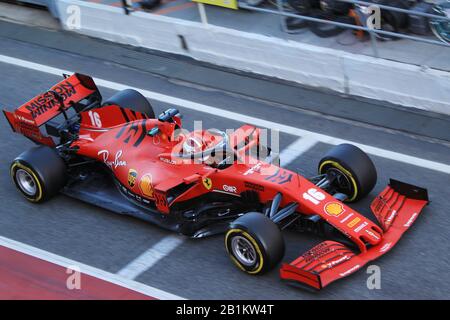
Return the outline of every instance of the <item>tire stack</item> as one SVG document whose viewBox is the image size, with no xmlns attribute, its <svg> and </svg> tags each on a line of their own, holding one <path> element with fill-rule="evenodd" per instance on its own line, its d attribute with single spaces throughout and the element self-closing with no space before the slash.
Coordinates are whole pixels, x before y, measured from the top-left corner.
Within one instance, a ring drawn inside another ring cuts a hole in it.
<svg viewBox="0 0 450 320">
<path fill-rule="evenodd" d="M 361 11 L 363 6 L 337 0 L 287 0 L 290 7 L 298 14 L 323 19 L 350 24 L 359 24 L 359 20 L 363 26 L 367 26 L 366 20 L 369 16 Z M 430 33 L 429 22 L 427 18 L 409 13 L 402 12 L 384 9 L 380 9 L 381 18 L 380 16 L 381 30 L 397 33 L 405 33 L 408 31 L 415 34 L 426 35 Z M 346 30 L 345 28 L 329 24 L 305 21 L 299 18 L 287 18 L 288 28 L 301 28 L 308 27 L 315 34 L 320 37 L 332 37 Z M 424 0 L 365 0 L 376 5 L 380 5 L 392 7 L 424 13 L 431 13 L 432 9 L 432 4 L 428 3 Z M 376 37 L 383 40 L 401 39 L 393 36 L 379 34 L 377 32 Z M 357 16 L 355 19 L 350 15 Z"/>
</svg>

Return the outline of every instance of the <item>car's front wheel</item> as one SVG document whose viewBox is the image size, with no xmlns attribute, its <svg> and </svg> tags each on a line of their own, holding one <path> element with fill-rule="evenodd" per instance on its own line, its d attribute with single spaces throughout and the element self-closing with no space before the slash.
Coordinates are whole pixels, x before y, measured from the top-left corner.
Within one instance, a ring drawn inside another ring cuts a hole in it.
<svg viewBox="0 0 450 320">
<path fill-rule="evenodd" d="M 249 274 L 261 274 L 270 270 L 279 263 L 284 255 L 285 246 L 281 232 L 277 225 L 264 215 L 257 212 L 250 212 L 240 217 L 231 223 L 228 231 L 225 237 L 225 246 L 230 258 L 237 266 L 241 270 Z"/>
<path fill-rule="evenodd" d="M 371 192 L 377 181 L 377 173 L 374 165 L 372 161 L 364 151 L 353 145 L 349 144 L 342 144 L 334 147 L 320 160 L 318 170 L 320 174 L 327 174 L 333 181 L 332 183 L 337 192 L 347 195 L 346 202 L 355 202 L 361 199 Z"/>
</svg>

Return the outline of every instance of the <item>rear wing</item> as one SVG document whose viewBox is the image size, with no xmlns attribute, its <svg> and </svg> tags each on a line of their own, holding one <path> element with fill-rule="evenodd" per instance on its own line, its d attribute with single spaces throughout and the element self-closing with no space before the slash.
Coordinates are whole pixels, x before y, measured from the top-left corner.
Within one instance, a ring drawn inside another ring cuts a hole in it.
<svg viewBox="0 0 450 320">
<path fill-rule="evenodd" d="M 290 263 L 283 264 L 280 270 L 281 278 L 295 285 L 319 290 L 335 281 L 350 275 L 363 267 L 367 263 L 380 257 L 392 249 L 397 243 L 405 231 L 409 229 L 418 217 L 425 206 L 429 203 L 427 190 L 419 187 L 391 179 L 389 184 L 374 200 L 371 205 L 371 209 L 381 225 L 384 232 L 378 243 L 357 254 L 343 244 L 335 241 L 324 241 Z"/>
<path fill-rule="evenodd" d="M 65 119 L 68 120 L 68 116 L 67 112 L 72 106 L 77 114 L 80 110 L 77 106 L 81 101 L 95 95 L 101 102 L 101 96 L 96 85 L 91 77 L 76 73 L 71 76 L 64 75 L 65 79 L 55 85 L 49 90 L 35 97 L 12 112 L 3 110 L 5 116 L 14 132 L 20 133 L 29 138 L 37 143 L 52 146 L 54 145 L 53 139 L 43 132 L 40 127 L 59 115 L 63 114 Z"/>
</svg>

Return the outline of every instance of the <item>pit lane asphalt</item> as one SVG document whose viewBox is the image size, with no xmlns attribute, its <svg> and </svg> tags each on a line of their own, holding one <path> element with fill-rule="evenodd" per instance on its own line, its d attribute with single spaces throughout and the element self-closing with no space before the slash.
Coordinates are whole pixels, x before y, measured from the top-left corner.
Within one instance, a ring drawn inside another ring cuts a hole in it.
<svg viewBox="0 0 450 320">
<path fill-rule="evenodd" d="M 371 155 L 379 174 L 377 186 L 368 198 L 353 207 L 367 214 L 370 201 L 385 185 L 390 177 L 428 188 L 432 203 L 425 210 L 421 216 L 392 251 L 373 263 L 381 267 L 382 290 L 367 290 L 365 268 L 352 276 L 335 283 L 319 293 L 311 293 L 286 286 L 279 280 L 277 269 L 263 276 L 253 277 L 245 275 L 234 267 L 225 254 L 222 236 L 198 240 L 188 239 L 154 266 L 139 276 L 136 280 L 186 298 L 211 299 L 359 299 L 420 299 L 425 298 L 450 299 L 448 285 L 450 280 L 448 247 L 450 224 L 448 209 L 450 205 L 449 175 Z M 34 205 L 25 201 L 15 189 L 10 180 L 8 170 L 11 159 L 32 145 L 21 136 L 12 134 L 6 121 L 2 116 L 0 123 L 2 157 L 0 163 L 1 206 L 0 213 L 0 235 L 115 273 L 169 233 L 147 223 L 128 217 L 112 214 L 103 210 L 60 195 L 43 205 Z M 282 106 L 222 91 L 173 80 L 84 56 L 41 47 L 36 45 L 8 39 L 0 39 L 0 54 L 93 75 L 97 77 L 163 93 L 260 118 L 363 143 L 443 163 L 450 164 L 450 150 L 448 144 L 441 142 L 331 117 L 325 117 L 299 109 Z M 0 85 L 0 105 L 9 109 L 15 108 L 58 81 L 57 76 L 0 63 L 0 69 L 3 79 Z M 204 126 L 224 129 L 237 127 L 242 123 L 195 111 L 179 109 L 183 114 L 185 127 L 191 130 L 194 120 L 203 120 Z M 287 167 L 307 175 L 315 174 L 317 162 L 331 145 L 319 143 Z M 285 232 L 287 250 L 285 261 L 290 261 L 321 240 L 315 237 Z M 281 133 L 281 150 L 298 138 Z M 170 106 L 166 104 L 152 101 L 157 114 Z M 100 87 L 103 97 L 109 97 L 114 91 Z M 411 123 L 411 127 L 421 124 Z"/>
</svg>

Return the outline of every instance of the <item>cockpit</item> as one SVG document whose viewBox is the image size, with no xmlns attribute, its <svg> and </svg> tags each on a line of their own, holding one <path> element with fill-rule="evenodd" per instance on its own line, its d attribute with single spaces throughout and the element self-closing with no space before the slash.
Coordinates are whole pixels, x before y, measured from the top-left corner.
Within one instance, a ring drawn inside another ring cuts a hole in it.
<svg viewBox="0 0 450 320">
<path fill-rule="evenodd" d="M 228 164 L 232 164 L 235 159 L 235 151 L 230 147 L 228 134 L 223 131 L 215 129 L 210 129 L 206 130 L 197 130 L 184 135 L 181 139 L 180 143 L 174 148 L 173 153 L 174 156 L 184 159 L 190 159 L 197 163 L 204 163 L 216 168 L 222 168 Z"/>
<path fill-rule="evenodd" d="M 237 160 L 247 164 L 246 157 L 253 155 L 259 159 L 268 157 L 270 154 L 270 148 L 260 145 L 260 130 L 250 125 L 245 125 L 230 133 L 216 129 L 196 130 L 189 132 L 181 129 L 181 117 L 177 109 L 168 109 L 158 117 L 159 122 L 172 124 L 172 134 L 167 133 L 173 136 L 172 141 L 176 142 L 170 154 L 164 154 L 165 157 L 169 156 L 170 160 L 177 161 L 177 159 L 185 163 L 187 159 L 198 164 L 206 164 L 214 168 L 223 169 L 233 164 Z M 147 133 L 151 136 L 157 135 L 160 131 L 160 127 L 156 126 Z M 275 159 L 265 159 L 271 162 Z M 250 152 L 255 148 L 257 152 Z"/>
</svg>

